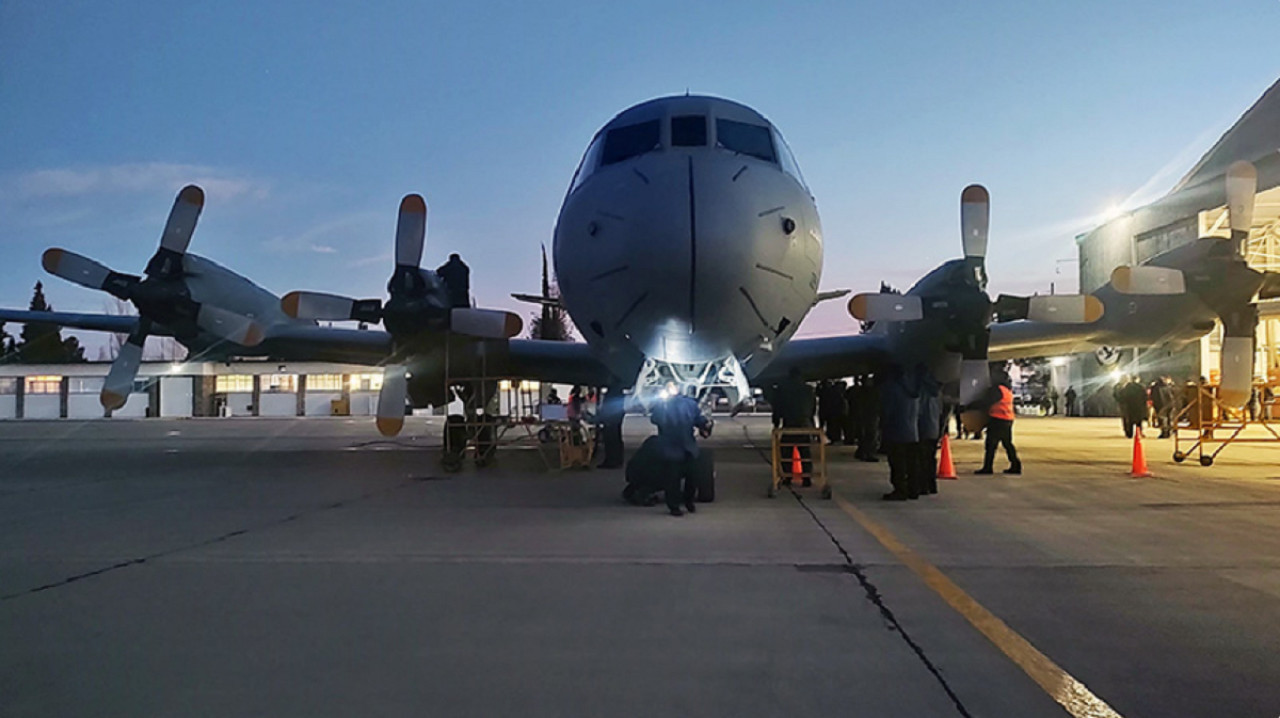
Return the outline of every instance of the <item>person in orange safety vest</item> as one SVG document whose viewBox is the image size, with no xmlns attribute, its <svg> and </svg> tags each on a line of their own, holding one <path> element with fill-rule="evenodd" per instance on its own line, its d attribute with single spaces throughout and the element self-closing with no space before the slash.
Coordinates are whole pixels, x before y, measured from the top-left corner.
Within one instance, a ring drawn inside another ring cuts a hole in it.
<svg viewBox="0 0 1280 718">
<path fill-rule="evenodd" d="M 1010 378 L 1007 373 L 1000 371 L 992 376 L 993 384 L 983 399 L 987 406 L 988 418 L 983 467 L 973 473 L 978 474 L 992 474 L 995 454 L 998 445 L 1003 445 L 1011 466 L 1003 471 L 1007 474 L 1021 474 L 1022 466 L 1012 439 L 1012 429 L 1015 416 Z"/>
</svg>

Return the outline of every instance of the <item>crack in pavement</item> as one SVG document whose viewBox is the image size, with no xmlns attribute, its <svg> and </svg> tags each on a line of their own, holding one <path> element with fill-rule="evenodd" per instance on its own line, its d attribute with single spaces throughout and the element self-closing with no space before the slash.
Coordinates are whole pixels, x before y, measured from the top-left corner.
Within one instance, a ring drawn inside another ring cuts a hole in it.
<svg viewBox="0 0 1280 718">
<path fill-rule="evenodd" d="M 78 574 L 36 587 L 0 596 L 0 602 L 7 601 L 65 586 L 78 581 L 101 575 L 132 566 L 144 564 L 149 561 L 220 543 L 236 537 L 290 523 L 300 518 L 344 507 L 382 495 L 394 492 L 428 479 L 419 477 L 406 480 L 384 489 L 366 492 L 358 496 L 302 510 L 281 518 L 255 526 L 233 530 L 211 538 L 144 556 L 126 560 L 104 567 Z"/>
<path fill-rule="evenodd" d="M 859 583 L 867 600 L 877 608 L 886 624 L 898 634 L 938 683 L 952 702 L 961 716 L 972 718 L 971 714 L 936 666 L 923 649 L 911 636 L 886 603 L 878 588 L 865 573 L 863 566 L 854 561 L 848 551 L 794 488 L 787 486 L 789 492 L 836 548 L 843 558 L 845 571 L 854 576 Z M 772 463 L 764 452 L 751 438 L 746 426 L 742 426 L 745 438 L 767 463 Z"/>
</svg>

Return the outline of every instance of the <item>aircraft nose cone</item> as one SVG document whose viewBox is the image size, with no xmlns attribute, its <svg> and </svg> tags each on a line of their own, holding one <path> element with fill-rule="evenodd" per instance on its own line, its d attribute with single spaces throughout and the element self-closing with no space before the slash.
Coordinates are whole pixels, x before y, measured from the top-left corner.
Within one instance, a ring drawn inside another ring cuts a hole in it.
<svg viewBox="0 0 1280 718">
<path fill-rule="evenodd" d="M 679 157 L 644 157 L 626 165 L 600 173 L 565 202 L 556 231 L 556 265 L 562 296 L 567 309 L 589 338 L 621 339 L 650 357 L 683 362 L 703 361 L 691 331 L 691 280 L 694 264 L 688 163 Z"/>
<path fill-rule="evenodd" d="M 812 202 L 803 188 L 775 168 L 727 154 L 671 154 L 641 158 L 628 166 L 599 174 L 566 200 L 556 232 L 556 263 L 565 305 L 588 338 L 620 338 L 650 358 L 681 364 L 703 363 L 738 354 L 792 332 L 812 304 L 821 264 L 821 243 Z"/>
</svg>

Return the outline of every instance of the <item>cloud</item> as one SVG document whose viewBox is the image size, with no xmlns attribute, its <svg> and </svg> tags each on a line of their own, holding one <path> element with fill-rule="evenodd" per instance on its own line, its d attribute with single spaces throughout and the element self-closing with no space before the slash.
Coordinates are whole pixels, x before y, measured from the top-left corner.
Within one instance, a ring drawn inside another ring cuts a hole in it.
<svg viewBox="0 0 1280 718">
<path fill-rule="evenodd" d="M 362 267 L 377 264 L 390 264 L 393 259 L 393 253 L 388 252 L 380 254 L 373 255 L 354 260 L 349 263 L 353 266 Z"/>
<path fill-rule="evenodd" d="M 387 231 L 379 226 L 387 221 L 383 213 L 369 212 L 357 212 L 330 218 L 296 233 L 276 235 L 264 242 L 263 247 L 266 251 L 282 254 L 294 254 L 306 252 L 328 255 L 344 254 L 344 248 L 349 248 L 356 244 L 367 247 L 368 238 Z"/>
<path fill-rule="evenodd" d="M 128 163 L 115 165 L 40 169 L 10 177 L 2 183 L 11 198 L 21 202 L 94 196 L 127 194 L 174 193 L 185 184 L 199 184 L 209 195 L 223 201 L 234 199 L 267 199 L 271 187 L 265 182 L 237 175 L 227 170 L 200 165 L 152 162 L 148 163 Z"/>
</svg>

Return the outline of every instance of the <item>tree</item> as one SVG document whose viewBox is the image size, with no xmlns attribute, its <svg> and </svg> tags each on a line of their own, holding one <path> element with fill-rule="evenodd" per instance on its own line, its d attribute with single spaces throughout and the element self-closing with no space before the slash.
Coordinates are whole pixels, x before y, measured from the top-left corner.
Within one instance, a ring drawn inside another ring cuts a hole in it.
<svg viewBox="0 0 1280 718">
<path fill-rule="evenodd" d="M 540 315 L 531 319 L 529 334 L 529 338 L 558 341 L 573 341 L 571 322 L 566 311 L 558 301 L 560 297 L 557 284 L 549 277 L 545 246 L 542 246 L 542 296 L 544 300 L 555 300 L 554 302 L 544 301 Z"/>
<path fill-rule="evenodd" d="M 50 324 L 26 323 L 21 332 L 21 341 L 15 345 L 16 361 L 20 363 L 56 363 L 85 362 L 84 349 L 75 337 L 63 339 L 61 335 L 61 328 Z M 29 306 L 31 311 L 46 312 L 54 311 L 44 297 L 42 282 L 36 282 L 33 297 Z"/>
</svg>

